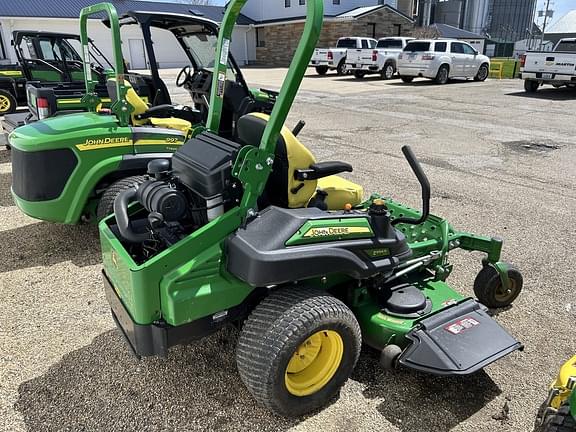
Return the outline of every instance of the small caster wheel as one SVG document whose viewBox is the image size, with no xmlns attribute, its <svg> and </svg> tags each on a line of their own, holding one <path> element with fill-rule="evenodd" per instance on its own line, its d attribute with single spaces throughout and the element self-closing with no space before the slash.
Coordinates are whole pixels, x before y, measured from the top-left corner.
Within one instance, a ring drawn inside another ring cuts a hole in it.
<svg viewBox="0 0 576 432">
<path fill-rule="evenodd" d="M 474 292 L 479 301 L 486 306 L 490 308 L 503 308 L 511 305 L 521 293 L 523 285 L 523 278 L 519 270 L 512 266 L 509 266 L 508 273 L 508 277 L 510 281 L 510 286 L 508 290 L 504 289 L 500 276 L 496 269 L 490 265 L 486 265 L 479 273 L 476 278 L 474 284 Z"/>
<path fill-rule="evenodd" d="M 399 346 L 395 345 L 388 345 L 382 350 L 380 358 L 380 363 L 383 368 L 387 370 L 392 370 L 397 368 L 398 364 L 398 360 L 402 352 L 402 350 Z"/>
</svg>

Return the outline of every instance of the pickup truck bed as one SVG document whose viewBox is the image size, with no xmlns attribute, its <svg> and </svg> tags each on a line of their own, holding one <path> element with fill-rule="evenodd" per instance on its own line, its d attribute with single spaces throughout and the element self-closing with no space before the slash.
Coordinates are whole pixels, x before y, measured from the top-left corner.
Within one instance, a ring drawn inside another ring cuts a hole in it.
<svg viewBox="0 0 576 432">
<path fill-rule="evenodd" d="M 535 92 L 542 84 L 550 84 L 556 87 L 568 86 L 569 87 L 576 87 L 576 40 L 572 39 L 563 39 L 556 45 L 554 52 L 544 51 L 531 51 L 525 54 L 522 60 L 522 77 L 525 82 L 525 89 L 529 92 Z M 562 48 L 571 48 L 570 52 Z"/>
<path fill-rule="evenodd" d="M 346 69 L 354 74 L 356 78 L 360 79 L 369 74 L 380 74 L 383 79 L 391 79 L 396 72 L 398 58 L 403 49 L 412 38 L 402 37 L 387 37 L 379 40 L 376 47 L 371 49 L 348 49 L 347 54 Z"/>
</svg>

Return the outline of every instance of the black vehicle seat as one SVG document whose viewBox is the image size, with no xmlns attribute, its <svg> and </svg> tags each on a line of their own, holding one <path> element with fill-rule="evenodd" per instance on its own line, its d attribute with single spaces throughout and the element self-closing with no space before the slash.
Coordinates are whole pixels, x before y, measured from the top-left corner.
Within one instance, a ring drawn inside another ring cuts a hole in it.
<svg viewBox="0 0 576 432">
<path fill-rule="evenodd" d="M 146 113 L 150 108 L 148 104 L 139 96 L 129 82 L 125 80 L 123 84 L 127 87 L 126 98 L 127 103 L 133 107 L 133 111 L 131 114 L 131 123 L 135 126 L 151 125 L 157 127 L 178 130 L 187 134 L 192 128 L 192 123 L 186 120 L 174 117 L 168 117 L 164 118 L 156 117 L 148 117 L 140 119 L 138 117 Z M 117 101 L 116 88 L 116 80 L 112 78 L 107 81 L 108 92 L 112 101 Z"/>
<path fill-rule="evenodd" d="M 328 193 L 325 202 L 330 210 L 341 210 L 348 204 L 355 206 L 361 204 L 363 197 L 363 187 L 336 175 L 330 175 L 318 177 L 311 175 L 309 179 L 304 180 L 298 173 L 308 171 L 317 164 L 314 156 L 297 138 L 288 128 L 283 127 L 277 143 L 273 171 L 270 176 L 261 200 L 261 206 L 273 205 L 286 208 L 299 208 L 306 207 L 315 196 L 318 189 Z M 239 142 L 244 145 L 259 146 L 269 118 L 267 114 L 257 113 L 250 113 L 240 118 L 237 125 L 237 134 Z M 318 165 L 330 165 L 333 169 L 328 170 L 332 173 L 337 172 L 351 171 L 351 166 L 340 162 L 332 162 Z"/>
</svg>

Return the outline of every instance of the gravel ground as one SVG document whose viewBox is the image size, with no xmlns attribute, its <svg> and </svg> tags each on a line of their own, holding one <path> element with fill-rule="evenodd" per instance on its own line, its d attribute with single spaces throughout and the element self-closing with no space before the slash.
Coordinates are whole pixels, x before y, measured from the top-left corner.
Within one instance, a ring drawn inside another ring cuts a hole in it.
<svg viewBox="0 0 576 432">
<path fill-rule="evenodd" d="M 562 362 L 576 351 L 576 343 L 569 331 L 575 321 L 574 260 L 570 250 L 576 239 L 573 217 L 575 208 L 576 146 L 573 117 L 576 106 L 576 92 L 548 89 L 533 97 L 525 97 L 520 81 L 491 81 L 484 83 L 455 83 L 440 87 L 421 80 L 407 86 L 397 81 L 308 76 L 290 116 L 290 126 L 302 118 L 309 123 L 300 136 L 320 160 L 347 160 L 356 166 L 350 178 L 363 184 L 367 192 L 380 191 L 418 207 L 419 188 L 401 155 L 400 146 L 410 144 L 421 159 L 433 185 L 432 211 L 449 219 L 457 228 L 506 238 L 504 258 L 522 268 L 526 290 L 512 308 L 497 315 L 497 319 L 527 346 L 523 353 L 515 353 L 471 377 L 438 378 L 404 370 L 387 372 L 380 369 L 372 352 L 364 352 L 355 371 L 335 401 L 322 412 L 293 420 L 276 417 L 256 405 L 239 379 L 234 363 L 235 330 L 226 330 L 191 345 L 174 349 L 167 360 L 149 359 L 137 362 L 130 354 L 112 322 L 100 282 L 100 259 L 97 233 L 92 226 L 66 227 L 35 221 L 21 214 L 13 205 L 9 191 L 11 172 L 9 152 L 0 149 L 0 418 L 0 431 L 157 431 L 188 430 L 403 431 L 529 431 L 548 384 Z M 463 293 L 470 294 L 481 256 L 461 253 L 452 255 L 456 269 L 451 282 Z M 248 81 L 276 89 L 285 70 L 246 70 Z M 166 78 L 172 82 L 176 72 L 166 71 Z M 185 93 L 177 96 L 184 103 Z"/>
</svg>

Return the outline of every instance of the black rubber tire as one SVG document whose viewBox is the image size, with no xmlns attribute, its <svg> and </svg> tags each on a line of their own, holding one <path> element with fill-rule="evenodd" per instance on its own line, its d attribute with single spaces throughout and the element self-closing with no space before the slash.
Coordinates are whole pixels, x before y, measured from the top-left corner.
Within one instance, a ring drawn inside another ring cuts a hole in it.
<svg viewBox="0 0 576 432">
<path fill-rule="evenodd" d="M 99 222 L 114 212 L 114 202 L 117 196 L 122 192 L 136 185 L 139 185 L 146 181 L 146 177 L 142 176 L 131 176 L 119 180 L 111 184 L 102 195 L 97 208 L 97 221 Z"/>
<path fill-rule="evenodd" d="M 405 83 L 412 83 L 414 79 L 414 77 L 410 76 L 400 76 L 400 79 Z"/>
<path fill-rule="evenodd" d="M 402 350 L 399 346 L 395 345 L 386 345 L 382 351 L 380 357 L 380 365 L 386 370 L 392 370 L 398 367 L 398 360 L 401 354 L 402 354 Z"/>
<path fill-rule="evenodd" d="M 543 432 L 572 432 L 576 431 L 576 420 L 572 416 L 570 412 L 570 407 L 566 401 L 556 413 L 550 415 L 545 418 L 541 430 Z"/>
<path fill-rule="evenodd" d="M 498 292 L 502 287 L 502 283 L 499 275 L 495 268 L 487 264 L 478 274 L 474 282 L 474 292 L 479 301 L 486 306 L 490 308 L 503 308 L 509 306 L 517 299 L 521 292 L 523 287 L 523 278 L 519 270 L 510 265 L 508 271 L 508 276 L 512 284 L 512 291 L 507 299 L 497 299 Z"/>
<path fill-rule="evenodd" d="M 396 73 L 396 68 L 393 62 L 387 62 L 382 70 L 380 75 L 383 80 L 389 80 L 393 78 L 395 73 Z"/>
<path fill-rule="evenodd" d="M 0 90 L 0 96 L 4 97 L 8 100 L 9 106 L 0 112 L 0 116 L 15 113 L 18 106 L 18 104 L 16 98 L 9 92 L 5 90 L 1 89 Z"/>
<path fill-rule="evenodd" d="M 362 71 L 355 71 L 354 73 L 354 77 L 357 79 L 363 79 L 365 77 L 366 73 Z"/>
<path fill-rule="evenodd" d="M 346 75 L 346 60 L 345 58 L 341 60 L 336 70 L 338 76 L 342 76 Z"/>
<path fill-rule="evenodd" d="M 329 69 L 327 66 L 317 66 L 315 69 L 317 73 L 317 74 L 322 76 L 326 75 Z"/>
<path fill-rule="evenodd" d="M 488 77 L 490 72 L 488 64 L 485 63 L 480 66 L 478 71 L 475 77 L 474 76 L 474 81 L 481 82 L 485 82 Z"/>
<path fill-rule="evenodd" d="M 437 84 L 442 85 L 447 84 L 449 80 L 449 73 L 450 69 L 448 65 L 444 64 L 445 65 L 441 65 L 436 76 L 434 80 Z"/>
<path fill-rule="evenodd" d="M 237 347 L 237 365 L 242 380 L 258 402 L 277 414 L 289 417 L 299 416 L 325 406 L 339 391 L 343 384 L 347 381 L 357 362 L 361 347 L 361 333 L 359 325 L 352 311 L 342 302 L 324 292 L 305 287 L 286 287 L 273 292 L 256 307 L 244 324 Z M 310 335 L 322 330 L 333 330 L 339 334 L 343 342 L 343 357 L 334 375 L 323 388 L 310 395 L 297 397 L 288 391 L 285 381 L 285 371 L 294 352 Z"/>
<path fill-rule="evenodd" d="M 540 84 L 538 81 L 530 80 L 525 80 L 524 83 L 524 88 L 526 92 L 531 93 L 536 93 L 538 90 L 540 86 Z"/>
</svg>

